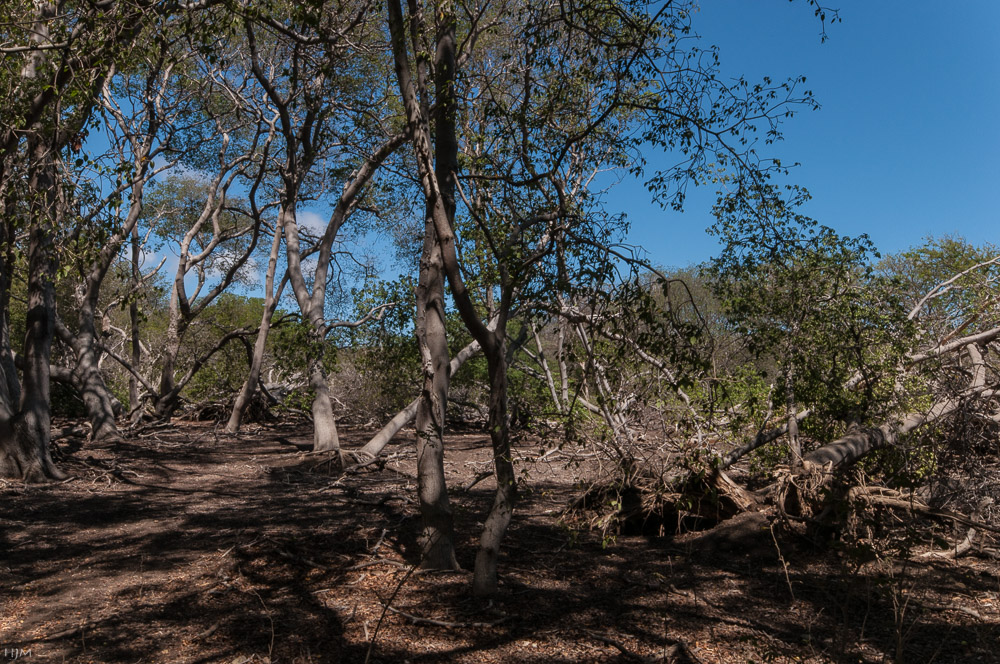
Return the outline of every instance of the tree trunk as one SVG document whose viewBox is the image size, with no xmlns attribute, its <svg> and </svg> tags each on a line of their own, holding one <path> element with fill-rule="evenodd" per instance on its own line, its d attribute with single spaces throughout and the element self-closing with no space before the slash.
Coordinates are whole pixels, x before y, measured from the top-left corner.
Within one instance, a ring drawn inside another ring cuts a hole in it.
<svg viewBox="0 0 1000 664">
<path fill-rule="evenodd" d="M 167 387 L 167 391 L 154 396 L 152 406 L 152 416 L 153 420 L 161 422 L 169 422 L 177 410 L 180 404 L 180 394 L 171 380 L 171 387 Z M 161 379 L 161 390 L 165 384 Z"/>
<path fill-rule="evenodd" d="M 969 397 L 983 398 L 996 396 L 997 391 L 977 387 L 958 397 L 946 399 L 937 402 L 926 412 L 907 414 L 897 422 L 886 423 L 876 428 L 865 428 L 854 431 L 805 455 L 802 460 L 806 466 L 823 466 L 830 463 L 834 469 L 851 464 L 874 450 L 894 444 L 899 437 L 958 410 Z"/>
<path fill-rule="evenodd" d="M 296 197 L 290 188 L 283 194 L 288 197 L 279 216 L 279 221 L 286 240 L 287 269 L 290 283 L 304 320 L 308 322 L 310 329 L 309 337 L 310 355 L 308 368 L 311 388 L 313 392 L 312 410 L 314 429 L 314 451 L 340 451 L 339 440 L 326 373 L 323 364 L 324 348 L 327 330 L 324 315 L 325 290 L 326 278 L 319 275 L 322 265 L 318 265 L 312 292 L 310 293 L 302 271 L 298 228 L 295 211 L 292 202 Z M 328 226 L 328 235 L 332 235 Z"/>
<path fill-rule="evenodd" d="M 418 481 L 418 497 L 424 527 L 420 539 L 422 557 L 421 567 L 428 569 L 459 569 L 454 548 L 453 517 L 448 496 L 443 464 L 444 446 L 443 437 L 450 377 L 444 302 L 444 280 L 441 251 L 433 223 L 428 216 L 425 226 L 425 235 L 416 294 L 416 309 L 415 332 L 422 362 L 423 388 L 417 404 L 416 421 L 416 438 Z"/>
<path fill-rule="evenodd" d="M 180 404 L 180 390 L 177 385 L 177 380 L 175 375 L 176 363 L 180 351 L 181 339 L 185 327 L 181 317 L 175 284 L 169 309 L 170 320 L 168 325 L 164 347 L 158 392 L 153 398 L 153 416 L 155 420 L 169 422 Z"/>
<path fill-rule="evenodd" d="M 79 320 L 80 330 L 74 335 L 58 317 L 55 318 L 55 330 L 61 340 L 72 349 L 76 361 L 70 376 L 71 385 L 80 393 L 92 427 L 91 440 L 111 440 L 120 438 L 116 422 L 120 407 L 116 408 L 116 400 L 108 388 L 100 371 L 94 315 L 96 307 L 96 290 L 94 300 L 87 299 L 80 307 Z"/>
<path fill-rule="evenodd" d="M 487 355 L 490 382 L 489 427 L 497 486 L 493 504 L 485 522 L 476 559 L 473 582 L 473 594 L 482 597 L 493 595 L 497 590 L 497 567 L 500 546 L 511 520 L 516 499 L 516 483 L 510 445 L 507 387 L 507 365 L 501 328 L 496 333 L 501 339 Z"/>
<path fill-rule="evenodd" d="M 11 337 L 9 315 L 10 289 L 15 263 L 15 249 L 16 231 L 13 220 L 9 217 L 5 217 L 2 227 L 3 235 L 0 271 L 0 371 L 4 374 L 0 378 L 0 410 L 6 409 L 6 414 L 0 413 L 0 417 L 5 418 L 12 417 L 20 398 L 20 384 L 12 350 L 13 346 Z M 4 214 L 10 213 L 5 209 Z"/>
<path fill-rule="evenodd" d="M 248 376 L 234 402 L 233 408 L 225 429 L 227 433 L 236 434 L 239 430 L 244 416 L 259 383 L 261 370 L 274 309 L 265 306 L 265 311 L 262 317 L 261 324 L 253 349 Z"/>
<path fill-rule="evenodd" d="M 322 361 L 322 355 L 310 360 L 310 386 L 313 391 L 312 412 L 314 423 L 314 451 L 329 452 L 340 452 L 339 437 L 326 373 Z"/>
<path fill-rule="evenodd" d="M 415 418 L 421 401 L 422 397 L 417 397 L 398 413 L 378 432 L 369 440 L 363 448 L 355 453 L 360 459 L 372 459 L 379 455 L 397 433 Z M 449 376 L 453 376 L 466 361 L 480 351 L 480 344 L 474 341 L 458 352 L 455 357 L 451 359 L 448 370 Z"/>
<path fill-rule="evenodd" d="M 91 439 L 96 441 L 120 439 L 120 434 L 117 427 L 114 398 L 107 386 L 100 371 L 93 337 L 88 335 L 77 338 L 73 347 L 78 357 L 73 373 L 73 381 L 83 400 L 92 426 Z"/>
<path fill-rule="evenodd" d="M 138 371 L 141 360 L 141 347 L 137 293 L 133 292 L 132 296 L 129 300 L 129 313 L 131 344 L 131 358 L 132 366 Z M 134 225 L 131 232 L 131 259 L 132 281 L 134 288 L 138 288 L 141 281 L 140 262 L 140 251 L 138 225 Z M 130 372 L 129 377 L 129 419 L 134 423 L 138 421 L 141 416 L 141 404 L 138 378 Z"/>
<path fill-rule="evenodd" d="M 50 364 L 51 346 L 54 333 L 55 303 L 54 285 L 57 269 L 53 234 L 59 226 L 60 203 L 56 171 L 48 147 L 36 142 L 30 149 L 35 167 L 30 180 L 30 191 L 35 194 L 38 207 L 32 210 L 28 252 L 28 286 L 23 378 L 19 412 L 0 427 L 0 476 L 21 478 L 26 481 L 36 482 L 67 477 L 52 462 L 49 450 L 51 425 L 50 402 Z"/>
<path fill-rule="evenodd" d="M 794 366 L 789 366 L 785 373 L 787 432 L 792 466 L 797 466 L 801 464 L 802 460 L 801 446 L 798 431 L 798 419 L 796 415 L 796 405 L 794 389 Z"/>
<path fill-rule="evenodd" d="M 488 517 L 476 563 L 473 592 L 480 595 L 492 594 L 496 588 L 496 558 L 500 543 L 509 521 L 514 496 L 513 473 L 510 461 L 506 406 L 506 378 L 503 345 L 506 315 L 510 308 L 509 291 L 505 292 L 494 332 L 482 321 L 463 280 L 458 259 L 454 228 L 456 183 L 459 168 L 456 126 L 457 117 L 456 72 L 456 18 L 450 5 L 440 5 L 435 19 L 438 29 L 435 37 L 434 70 L 434 132 L 432 138 L 428 106 L 426 102 L 427 81 L 426 58 L 418 57 L 416 82 L 412 74 L 407 51 L 407 36 L 400 0 L 389 0 L 386 5 L 396 76 L 413 140 L 414 150 L 426 204 L 426 219 L 434 228 L 435 246 L 440 253 L 443 273 L 447 275 L 454 302 L 465 325 L 483 348 L 490 366 L 491 386 L 490 417 L 498 486 L 497 499 Z M 410 12 L 420 11 L 413 2 Z M 429 367 L 425 357 L 425 380 Z M 423 427 L 418 418 L 418 436 Z M 442 371 L 445 365 L 441 362 L 436 370 Z M 427 239 L 430 233 L 425 231 L 425 251 Z M 420 20 L 414 14 L 414 26 Z M 443 401 L 432 405 L 443 407 Z"/>
<path fill-rule="evenodd" d="M 802 466 L 779 483 L 778 503 L 787 514 L 798 516 L 807 516 L 828 508 L 829 495 L 827 489 L 834 475 L 833 470 L 848 466 L 875 450 L 895 444 L 899 437 L 957 411 L 969 398 L 994 398 L 1000 395 L 1000 390 L 987 389 L 985 385 L 977 384 L 956 397 L 943 399 L 937 402 L 926 412 L 908 414 L 896 421 L 885 423 L 876 428 L 856 428 L 848 434 L 805 455 Z"/>
<path fill-rule="evenodd" d="M 277 296 L 274 291 L 274 283 L 281 238 L 281 225 L 276 223 L 265 280 L 265 298 L 264 307 L 247 378 L 235 400 L 232 412 L 225 429 L 227 433 L 238 433 L 243 417 L 257 389 L 266 348 L 266 344 L 273 317 L 283 285 L 279 286 Z"/>
</svg>

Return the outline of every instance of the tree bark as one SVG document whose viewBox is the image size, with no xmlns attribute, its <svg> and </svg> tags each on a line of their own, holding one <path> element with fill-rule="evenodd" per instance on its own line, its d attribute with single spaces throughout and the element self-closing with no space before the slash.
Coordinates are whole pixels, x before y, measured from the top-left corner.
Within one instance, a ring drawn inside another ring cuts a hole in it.
<svg viewBox="0 0 1000 664">
<path fill-rule="evenodd" d="M 133 292 L 132 297 L 129 298 L 129 319 L 132 365 L 137 371 L 140 366 L 141 360 L 141 345 L 137 293 Z M 133 226 L 131 233 L 131 270 L 133 287 L 137 289 L 141 282 L 139 234 L 137 226 Z M 133 423 L 138 422 L 141 417 L 141 403 L 138 378 L 130 372 L 129 377 L 129 418 Z"/>
<path fill-rule="evenodd" d="M 105 270 L 95 269 L 86 281 L 86 292 L 80 303 L 77 317 L 79 329 L 74 335 L 57 316 L 54 321 L 56 334 L 74 352 L 75 362 L 71 374 L 72 385 L 79 393 L 84 403 L 91 426 L 91 440 L 118 440 L 120 436 L 116 421 L 120 407 L 108 387 L 100 370 L 99 361 L 100 355 L 96 322 L 99 289 Z"/>
<path fill-rule="evenodd" d="M 340 452 L 339 437 L 326 372 L 323 366 L 323 356 L 310 358 L 310 386 L 313 391 L 312 411 L 314 428 L 314 451 L 323 452 Z"/>
<path fill-rule="evenodd" d="M 226 433 L 238 433 L 242 419 L 258 386 L 270 328 L 284 284 L 283 281 L 275 294 L 274 285 L 281 239 L 281 226 L 276 224 L 273 238 L 265 280 L 265 296 L 264 307 L 247 378 L 235 400 L 232 412 L 225 429 Z"/>
<path fill-rule="evenodd" d="M 489 427 L 497 486 L 493 504 L 485 522 L 476 559 L 473 582 L 473 594 L 482 597 L 493 595 L 497 590 L 497 569 L 500 546 L 510 523 L 517 497 L 515 476 L 511 453 L 507 391 L 507 363 L 503 340 L 487 354 L 490 388 Z"/>
<path fill-rule="evenodd" d="M 398 413 L 378 432 L 368 441 L 364 447 L 355 453 L 360 459 L 372 459 L 379 455 L 397 433 L 415 418 L 421 401 L 422 397 L 417 397 Z M 465 362 L 480 351 L 479 342 L 473 341 L 457 353 L 455 357 L 451 359 L 448 370 L 449 376 L 453 376 Z"/>
<path fill-rule="evenodd" d="M 72 345 L 77 357 L 76 365 L 73 370 L 73 382 L 84 402 L 92 428 L 91 439 L 95 441 L 120 439 L 120 435 L 116 422 L 116 415 L 115 401 L 102 376 L 98 362 L 98 352 L 92 334 L 77 334 Z"/>
<path fill-rule="evenodd" d="M 180 398 L 175 377 L 175 366 L 177 355 L 179 351 L 179 341 L 168 325 L 167 335 L 157 394 L 153 398 L 153 416 L 155 420 L 169 422 L 180 405 Z"/>
<path fill-rule="evenodd" d="M 787 430 L 791 460 L 793 466 L 801 465 L 802 459 L 801 446 L 799 437 L 798 426 L 798 419 L 796 415 L 796 404 L 794 388 L 794 366 L 790 366 L 786 368 L 785 375 Z"/>
<path fill-rule="evenodd" d="M 0 383 L 0 419 L 6 420 L 13 415 L 20 400 L 20 384 L 15 364 L 9 319 L 10 287 L 12 280 L 15 262 L 15 244 L 16 232 L 13 219 L 8 216 L 7 201 L 4 201 L 5 208 L 2 229 L 4 235 L 2 245 L 3 250 L 0 254 L 0 323 L 0 370 L 3 374 Z"/>
<path fill-rule="evenodd" d="M 416 436 L 418 483 L 418 496 L 423 522 L 423 530 L 421 535 L 422 567 L 426 569 L 459 569 L 454 548 L 453 519 L 444 472 L 444 444 L 443 437 L 450 377 L 444 302 L 444 280 L 441 251 L 433 223 L 428 214 L 425 224 L 425 234 L 416 295 L 416 312 L 415 331 L 422 363 L 423 385 L 416 412 Z"/>
<path fill-rule="evenodd" d="M 64 478 L 65 474 L 55 467 L 49 452 L 51 423 L 50 404 L 50 366 L 51 346 L 54 333 L 55 303 L 54 284 L 57 266 L 53 236 L 60 223 L 61 204 L 54 156 L 49 147 L 36 138 L 28 143 L 33 165 L 29 190 L 34 196 L 28 250 L 28 287 L 23 379 L 18 413 L 0 428 L 0 477 L 17 477 L 26 481 L 35 482 Z"/>
<path fill-rule="evenodd" d="M 829 463 L 834 469 L 851 464 L 870 452 L 895 443 L 899 437 L 958 410 L 966 399 L 973 396 L 983 398 L 995 395 L 998 391 L 980 387 L 968 391 L 959 397 L 940 400 L 926 412 L 908 414 L 896 422 L 885 423 L 876 428 L 863 428 L 814 450 L 803 457 L 803 463 L 807 466 L 824 466 Z"/>
</svg>

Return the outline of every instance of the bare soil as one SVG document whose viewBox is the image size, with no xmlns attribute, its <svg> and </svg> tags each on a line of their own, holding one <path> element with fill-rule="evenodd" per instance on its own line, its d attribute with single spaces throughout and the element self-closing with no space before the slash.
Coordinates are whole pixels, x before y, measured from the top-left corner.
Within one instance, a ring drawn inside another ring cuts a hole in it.
<svg viewBox="0 0 1000 664">
<path fill-rule="evenodd" d="M 73 476 L 69 482 L 45 486 L 0 483 L 0 662 L 176 662 L 192 663 L 456 662 L 861 662 L 1000 662 L 1000 565 L 977 555 L 926 565 L 855 565 L 836 549 L 778 537 L 762 517 L 744 516 L 704 533 L 604 536 L 565 516 L 594 468 L 535 439 L 519 447 L 525 488 L 502 554 L 500 595 L 489 603 L 471 599 L 469 573 L 416 574 L 418 520 L 412 434 L 397 437 L 386 463 L 342 475 L 332 472 L 327 458 L 309 454 L 309 428 L 284 424 L 230 437 L 207 425 L 178 423 L 105 446 L 65 439 L 58 444 L 59 464 Z M 491 480 L 472 482 L 491 466 L 487 436 L 474 432 L 449 435 L 446 459 L 459 540 L 459 563 L 472 569 L 479 526 L 493 497 Z M 343 431 L 346 449 L 364 444 L 368 431 Z"/>
</svg>

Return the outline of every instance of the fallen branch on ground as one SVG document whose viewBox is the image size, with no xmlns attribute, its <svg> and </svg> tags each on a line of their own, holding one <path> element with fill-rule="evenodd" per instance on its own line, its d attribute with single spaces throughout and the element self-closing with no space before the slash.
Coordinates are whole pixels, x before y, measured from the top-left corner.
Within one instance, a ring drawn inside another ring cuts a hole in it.
<svg viewBox="0 0 1000 664">
<path fill-rule="evenodd" d="M 416 624 L 423 624 L 451 628 L 481 628 L 497 626 L 507 620 L 507 617 L 491 622 L 452 622 L 426 618 L 414 615 L 395 608 L 390 605 L 385 608 L 394 613 L 400 615 Z"/>
</svg>

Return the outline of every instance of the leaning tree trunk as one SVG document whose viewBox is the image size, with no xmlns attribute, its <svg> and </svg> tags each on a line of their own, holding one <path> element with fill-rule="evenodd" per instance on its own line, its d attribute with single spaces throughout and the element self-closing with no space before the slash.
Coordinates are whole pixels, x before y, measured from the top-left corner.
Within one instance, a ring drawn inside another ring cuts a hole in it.
<svg viewBox="0 0 1000 664">
<path fill-rule="evenodd" d="M 253 348 L 248 376 L 234 402 L 233 408 L 225 429 L 227 433 L 238 433 L 244 416 L 257 389 L 260 378 L 261 371 L 274 309 L 265 305 L 265 311 L 262 317 L 260 328 Z"/>
<path fill-rule="evenodd" d="M 809 516 L 825 506 L 827 499 L 827 490 L 836 470 L 849 466 L 871 452 L 895 444 L 900 437 L 926 424 L 931 423 L 960 409 L 969 398 L 994 398 L 1000 395 L 1000 390 L 990 389 L 980 381 L 957 396 L 940 400 L 925 412 L 911 413 L 895 421 L 871 428 L 856 427 L 849 434 L 810 452 L 803 457 L 803 465 L 795 472 L 782 480 L 779 486 L 778 502 L 787 514 L 795 516 Z"/>
<path fill-rule="evenodd" d="M 358 459 L 373 459 L 381 453 L 391 440 L 401 429 L 414 420 L 423 397 L 419 396 L 402 409 L 367 442 L 364 447 L 354 453 Z M 479 342 L 473 341 L 461 350 L 450 361 L 448 371 L 449 376 L 453 376 L 467 360 L 480 351 Z"/>
<path fill-rule="evenodd" d="M 275 311 L 283 289 L 284 282 L 279 286 L 277 295 L 274 291 L 274 280 L 276 272 L 282 232 L 280 224 L 276 223 L 265 280 L 265 296 L 264 307 L 247 378 L 235 400 L 232 412 L 225 429 L 226 433 L 238 433 L 243 417 L 257 388 L 263 363 L 267 340 Z"/>
<path fill-rule="evenodd" d="M 473 582 L 473 593 L 478 596 L 489 596 L 495 594 L 497 589 L 497 568 L 500 546 L 511 520 L 516 499 L 516 483 L 511 453 L 507 391 L 507 364 L 501 328 L 495 333 L 500 341 L 491 348 L 487 355 L 490 384 L 489 418 L 488 423 L 493 451 L 494 469 L 497 485 L 494 501 L 484 526 L 476 559 Z"/>
</svg>

